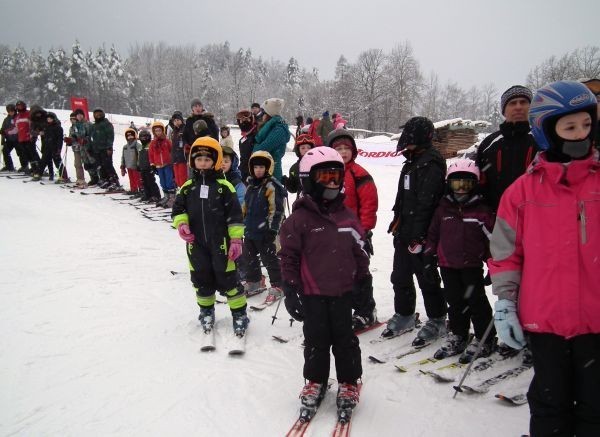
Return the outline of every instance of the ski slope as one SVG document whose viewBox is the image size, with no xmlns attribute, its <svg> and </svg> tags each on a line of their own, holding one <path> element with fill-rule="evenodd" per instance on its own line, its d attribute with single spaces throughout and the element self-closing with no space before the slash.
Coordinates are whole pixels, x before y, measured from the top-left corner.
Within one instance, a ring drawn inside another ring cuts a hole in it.
<svg viewBox="0 0 600 437">
<path fill-rule="evenodd" d="M 0 178 L 0 328 L 4 334 L 0 340 L 0 436 L 242 436 L 284 436 L 295 420 L 299 405 L 298 394 L 304 382 L 302 376 L 301 324 L 291 324 L 283 306 L 272 326 L 273 306 L 261 312 L 251 312 L 246 355 L 242 358 L 228 357 L 226 348 L 232 335 L 231 319 L 227 305 L 217 305 L 217 350 L 212 353 L 199 353 L 199 327 L 195 295 L 187 274 L 171 275 L 170 270 L 186 272 L 187 262 L 184 243 L 167 223 L 148 221 L 133 207 L 117 203 L 108 196 L 83 196 L 60 187 Z M 360 335 L 364 384 L 352 426 L 352 436 L 496 436 L 519 435 L 528 429 L 528 407 L 511 407 L 493 398 L 495 391 L 482 395 L 454 394 L 451 384 L 443 385 L 418 372 L 418 365 L 400 374 L 391 363 L 371 364 L 367 355 L 385 356 L 411 343 L 413 334 L 371 345 L 381 329 Z M 375 255 L 371 265 L 380 319 L 385 319 L 393 314 L 393 293 L 389 282 L 393 253 L 391 237 L 387 234 L 400 166 L 374 166 L 368 169 L 376 180 L 380 197 L 380 210 L 374 236 Z M 331 435 L 335 420 L 335 384 L 307 431 L 308 436 Z M 501 391 L 523 390 L 532 375 L 527 373 L 497 386 Z M 432 349 L 400 360 L 404 364 L 432 355 Z M 115 165 L 120 158 L 123 136 L 117 134 Z M 291 339 L 284 345 L 271 340 L 273 333 Z M 285 155 L 284 171 L 296 160 L 294 153 Z M 249 299 L 250 305 L 262 302 L 264 294 Z M 417 308 L 425 318 L 420 296 Z"/>
</svg>

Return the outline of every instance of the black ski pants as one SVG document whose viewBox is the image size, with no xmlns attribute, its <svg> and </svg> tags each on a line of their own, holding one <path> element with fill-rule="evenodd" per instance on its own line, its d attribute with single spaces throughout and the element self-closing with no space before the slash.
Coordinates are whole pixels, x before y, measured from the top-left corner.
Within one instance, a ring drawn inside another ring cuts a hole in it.
<svg viewBox="0 0 600 437">
<path fill-rule="evenodd" d="M 15 170 L 14 164 L 11 155 L 12 150 L 14 149 L 17 143 L 13 141 L 6 140 L 3 146 L 2 152 L 4 161 L 4 166 L 9 170 Z M 17 152 L 20 159 L 20 152 Z M 22 160 L 21 163 L 22 165 Z"/>
<path fill-rule="evenodd" d="M 305 379 L 320 383 L 327 383 L 329 377 L 330 363 L 330 347 L 334 356 L 338 383 L 355 383 L 362 376 L 361 353 L 358 339 L 352 329 L 352 306 L 350 292 L 340 297 L 318 296 L 301 296 L 305 317 L 303 328 L 305 340 L 304 357 L 305 361 L 303 375 Z"/>
<path fill-rule="evenodd" d="M 369 275 L 369 279 L 364 283 L 362 288 L 355 287 L 352 292 L 352 307 L 354 311 L 354 314 L 361 316 L 368 317 L 372 316 L 374 310 L 376 305 L 374 298 L 373 292 L 372 277 Z"/>
<path fill-rule="evenodd" d="M 100 150 L 94 151 L 94 157 L 96 161 L 97 168 L 98 174 L 101 180 L 107 180 L 113 183 L 118 183 L 119 179 L 115 169 L 113 165 L 113 149 L 104 149 Z"/>
<path fill-rule="evenodd" d="M 413 275 L 415 275 L 422 293 L 426 312 L 429 318 L 439 318 L 445 316 L 447 312 L 445 299 L 440 285 L 439 278 L 432 281 L 427 280 L 423 274 L 423 260 L 421 254 L 413 255 L 408 250 L 408 243 L 404 243 L 397 235 L 394 239 L 394 247 L 393 270 L 390 278 L 393 286 L 394 294 L 394 306 L 395 312 L 404 316 L 408 316 L 414 314 L 416 307 L 416 291 L 413 279 Z"/>
<path fill-rule="evenodd" d="M 140 173 L 141 173 L 142 181 L 144 189 L 145 196 L 149 198 L 154 197 L 160 200 L 160 191 L 156 182 L 154 173 L 150 170 L 141 170 Z"/>
<path fill-rule="evenodd" d="M 527 395 L 530 409 L 530 432 L 532 437 L 556 436 L 561 437 L 600 437 L 600 334 L 591 334 L 581 335 L 568 339 L 557 335 L 544 333 L 529 333 L 529 345 L 533 358 L 534 376 Z"/>
<path fill-rule="evenodd" d="M 481 339 L 493 317 L 492 309 L 485 293 L 483 271 L 481 267 L 458 269 L 439 267 L 444 285 L 443 289 L 445 298 L 448 304 L 448 310 L 449 326 L 452 333 L 467 338 L 472 321 L 476 338 Z M 488 337 L 488 342 L 492 342 L 495 337 L 495 329 L 493 328 Z"/>
<path fill-rule="evenodd" d="M 42 147 L 42 155 L 40 168 L 42 173 L 47 166 L 50 179 L 54 179 L 54 175 L 53 162 L 56 167 L 58 171 L 61 178 L 66 179 L 67 175 L 66 169 L 63 164 L 62 159 L 60 155 L 61 148 L 56 145 L 47 145 L 47 144 Z"/>
<path fill-rule="evenodd" d="M 33 173 L 40 173 L 41 176 L 42 170 L 40 170 L 40 157 L 37 151 L 36 142 L 32 140 L 28 142 L 20 143 L 21 146 L 27 161 L 31 166 Z"/>
<path fill-rule="evenodd" d="M 281 287 L 281 273 L 279 260 L 276 254 L 276 247 L 273 236 L 269 234 L 265 234 L 262 239 L 245 238 L 243 247 L 244 253 L 245 269 L 245 280 L 248 282 L 256 282 L 261 280 L 261 260 L 267 270 L 271 287 Z"/>
</svg>

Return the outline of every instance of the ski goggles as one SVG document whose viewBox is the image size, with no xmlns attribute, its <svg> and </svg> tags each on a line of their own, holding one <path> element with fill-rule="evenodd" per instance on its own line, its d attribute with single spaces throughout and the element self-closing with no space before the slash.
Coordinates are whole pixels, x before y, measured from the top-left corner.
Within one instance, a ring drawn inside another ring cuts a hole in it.
<svg viewBox="0 0 600 437">
<path fill-rule="evenodd" d="M 339 168 L 328 168 L 324 169 L 319 169 L 315 170 L 313 177 L 314 181 L 318 183 L 323 185 L 327 185 L 333 182 L 336 185 L 341 185 L 344 178 L 344 170 Z"/>
<path fill-rule="evenodd" d="M 466 191 L 470 191 L 477 185 L 477 181 L 473 179 L 448 179 L 448 185 L 452 191 L 460 191 L 462 190 Z"/>
</svg>

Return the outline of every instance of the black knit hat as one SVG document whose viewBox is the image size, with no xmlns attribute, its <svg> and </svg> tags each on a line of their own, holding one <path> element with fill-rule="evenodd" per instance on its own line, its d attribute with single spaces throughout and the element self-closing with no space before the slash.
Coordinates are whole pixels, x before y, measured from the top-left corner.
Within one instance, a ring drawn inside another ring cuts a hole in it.
<svg viewBox="0 0 600 437">
<path fill-rule="evenodd" d="M 80 108 L 78 108 L 73 111 L 73 112 L 75 115 L 75 116 L 80 114 L 85 116 L 85 115 L 84 111 Z"/>
<path fill-rule="evenodd" d="M 407 145 L 413 144 L 419 146 L 426 145 L 430 145 L 432 141 L 434 133 L 434 125 L 427 117 L 417 116 L 408 120 L 399 139 L 397 147 L 397 152 L 405 149 Z"/>
<path fill-rule="evenodd" d="M 513 99 L 518 97 L 525 98 L 531 103 L 533 96 L 531 90 L 528 88 L 520 85 L 516 85 L 511 87 L 504 92 L 501 97 L 501 112 L 504 116 L 505 108 L 509 101 Z"/>
</svg>

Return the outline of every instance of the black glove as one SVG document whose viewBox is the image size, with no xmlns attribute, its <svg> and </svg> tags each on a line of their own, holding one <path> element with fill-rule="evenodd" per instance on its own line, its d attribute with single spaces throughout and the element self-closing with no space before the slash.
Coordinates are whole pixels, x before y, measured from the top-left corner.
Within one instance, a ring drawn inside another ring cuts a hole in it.
<svg viewBox="0 0 600 437">
<path fill-rule="evenodd" d="M 287 186 L 289 177 L 285 175 L 283 175 L 281 179 L 281 181 L 282 185 Z"/>
<path fill-rule="evenodd" d="M 440 278 L 439 273 L 437 267 L 438 267 L 437 262 L 437 256 L 429 254 L 424 254 L 426 255 L 422 255 L 423 265 L 423 276 L 426 281 L 430 283 L 439 284 L 440 282 Z"/>
<path fill-rule="evenodd" d="M 373 235 L 372 231 L 368 231 L 365 236 L 365 240 L 364 247 L 365 251 L 371 256 L 375 255 L 374 254 L 374 250 L 372 242 L 372 235 Z"/>
<path fill-rule="evenodd" d="M 488 286 L 492 285 L 491 276 L 489 270 L 484 278 L 484 286 Z"/>
<path fill-rule="evenodd" d="M 158 175 L 158 172 L 156 166 L 152 165 L 149 167 L 151 168 L 151 172 L 156 175 L 157 173 Z"/>
<path fill-rule="evenodd" d="M 299 295 L 300 291 L 300 287 L 296 285 L 290 284 L 286 282 L 282 286 L 285 296 L 284 302 L 286 309 L 292 318 L 300 322 L 304 321 L 304 311 Z"/>
<path fill-rule="evenodd" d="M 272 229 L 269 229 L 266 233 L 263 238 L 263 241 L 267 244 L 273 244 L 275 240 L 277 235 L 277 231 Z"/>
<path fill-rule="evenodd" d="M 391 233 L 391 234 L 395 235 L 400 222 L 400 217 L 396 215 L 395 215 L 393 220 L 389 225 L 387 233 Z"/>
</svg>

